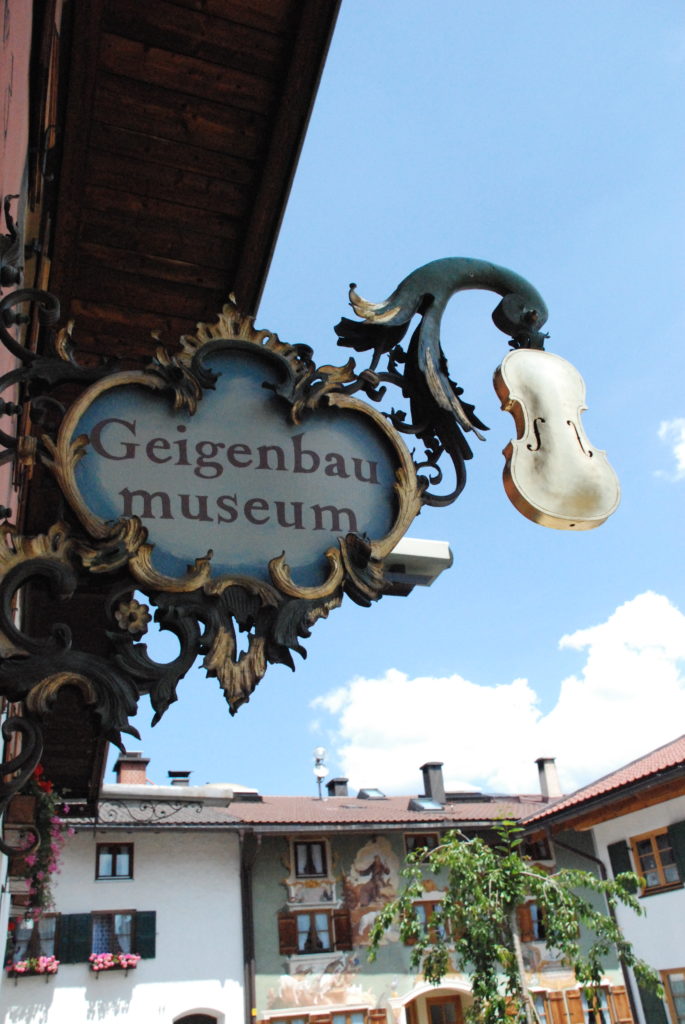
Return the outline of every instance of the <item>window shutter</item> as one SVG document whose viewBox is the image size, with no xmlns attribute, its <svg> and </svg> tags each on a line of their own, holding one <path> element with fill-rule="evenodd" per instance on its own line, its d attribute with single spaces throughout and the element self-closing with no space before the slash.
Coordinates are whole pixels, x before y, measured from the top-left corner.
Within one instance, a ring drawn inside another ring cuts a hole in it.
<svg viewBox="0 0 685 1024">
<path fill-rule="evenodd" d="M 137 912 L 135 920 L 136 938 L 136 951 L 143 958 L 154 958 L 156 954 L 156 911 L 149 911 L 147 912 Z"/>
<path fill-rule="evenodd" d="M 529 942 L 533 941 L 533 933 L 531 912 L 529 906 L 526 904 L 517 908 L 516 912 L 517 916 L 521 942 Z"/>
<path fill-rule="evenodd" d="M 630 857 L 628 845 L 624 839 L 609 845 L 607 849 L 612 871 L 614 877 L 621 872 L 633 871 L 632 863 Z M 631 890 L 635 892 L 636 888 Z"/>
<path fill-rule="evenodd" d="M 561 992 L 547 992 L 547 998 L 548 1012 L 550 1024 L 567 1024 L 563 993 Z"/>
<path fill-rule="evenodd" d="M 56 955 L 61 963 L 74 963 L 87 962 L 92 950 L 92 931 L 91 914 L 61 914 Z"/>
<path fill-rule="evenodd" d="M 633 1024 L 633 1020 L 629 1001 L 626 990 L 624 986 L 616 986 L 610 988 L 609 992 L 610 998 L 610 1007 L 612 1011 L 612 1020 L 617 1024 Z"/>
<path fill-rule="evenodd" d="M 579 990 L 566 990 L 566 1001 L 569 1019 L 570 1024 L 585 1024 L 585 1017 Z"/>
<path fill-rule="evenodd" d="M 639 987 L 639 992 L 646 1023 L 647 1024 L 668 1024 L 668 1019 L 663 1001 L 652 991 Z"/>
<path fill-rule="evenodd" d="M 668 829 L 668 834 L 678 869 L 681 881 L 685 882 L 685 821 L 681 821 L 671 825 Z"/>
<path fill-rule="evenodd" d="M 290 955 L 297 953 L 298 948 L 297 941 L 297 927 L 294 913 L 285 912 L 278 914 L 279 954 Z"/>
<path fill-rule="evenodd" d="M 343 951 L 353 949 L 351 923 L 349 911 L 342 909 L 333 911 L 334 941 L 335 949 Z"/>
</svg>

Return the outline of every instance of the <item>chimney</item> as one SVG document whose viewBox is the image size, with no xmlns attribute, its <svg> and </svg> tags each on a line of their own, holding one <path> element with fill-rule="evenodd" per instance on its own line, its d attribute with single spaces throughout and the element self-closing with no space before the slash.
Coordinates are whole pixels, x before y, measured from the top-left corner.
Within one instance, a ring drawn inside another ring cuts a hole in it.
<svg viewBox="0 0 685 1024">
<path fill-rule="evenodd" d="M 117 784 L 126 784 L 143 785 L 147 784 L 146 768 L 149 763 L 149 759 L 143 757 L 142 752 L 129 752 L 120 754 L 117 761 L 114 766 Z"/>
<path fill-rule="evenodd" d="M 544 799 L 554 799 L 562 796 L 562 792 L 559 781 L 555 762 L 555 758 L 545 757 L 536 759 L 536 763 L 538 767 L 540 787 L 541 793 Z"/>
<path fill-rule="evenodd" d="M 191 774 L 191 771 L 168 771 L 168 776 L 170 780 L 170 784 L 173 786 L 189 786 L 189 778 Z"/>
<path fill-rule="evenodd" d="M 443 762 L 427 762 L 421 768 L 423 775 L 425 795 L 444 805 L 446 801 L 446 797 L 442 772 Z"/>
<path fill-rule="evenodd" d="M 348 779 L 340 777 L 329 780 L 326 785 L 329 797 L 344 796 L 348 796 L 348 789 L 347 787 Z"/>
</svg>

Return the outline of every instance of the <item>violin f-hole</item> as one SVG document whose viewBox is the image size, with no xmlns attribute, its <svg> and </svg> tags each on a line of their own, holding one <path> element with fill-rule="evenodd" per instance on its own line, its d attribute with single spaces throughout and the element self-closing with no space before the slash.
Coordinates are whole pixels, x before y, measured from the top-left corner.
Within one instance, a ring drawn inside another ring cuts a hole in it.
<svg viewBox="0 0 685 1024">
<path fill-rule="evenodd" d="M 539 428 L 539 424 L 547 422 L 543 417 L 536 417 L 533 422 L 533 430 L 537 444 L 534 445 L 530 443 L 527 444 L 527 449 L 532 452 L 538 451 L 542 448 L 541 437 Z"/>
<path fill-rule="evenodd" d="M 592 458 L 594 453 L 591 449 L 587 450 L 584 446 L 579 433 L 576 423 L 572 420 L 567 420 L 567 425 L 572 428 L 576 436 L 579 446 L 581 450 L 588 458 Z"/>
</svg>

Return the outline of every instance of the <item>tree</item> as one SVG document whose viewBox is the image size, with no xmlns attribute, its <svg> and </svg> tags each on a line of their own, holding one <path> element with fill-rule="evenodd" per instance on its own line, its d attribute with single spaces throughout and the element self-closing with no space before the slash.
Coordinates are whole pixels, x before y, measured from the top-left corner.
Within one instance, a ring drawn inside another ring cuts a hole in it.
<svg viewBox="0 0 685 1024">
<path fill-rule="evenodd" d="M 640 985 L 659 991 L 659 976 L 637 956 L 617 924 L 613 912 L 619 903 L 645 914 L 634 893 L 642 880 L 631 872 L 619 873 L 613 881 L 600 879 L 588 871 L 563 868 L 551 874 L 522 853 L 522 830 L 512 822 L 502 822 L 496 829 L 500 842 L 493 847 L 478 837 L 470 838 L 459 832 L 448 833 L 439 847 L 409 853 L 403 875 L 408 880 L 399 895 L 378 914 L 371 935 L 370 959 L 374 959 L 385 932 L 398 921 L 401 940 L 412 943 L 411 964 L 435 985 L 451 970 L 462 972 L 471 976 L 473 1003 L 466 1015 L 470 1024 L 501 1024 L 505 1019 L 517 1024 L 535 1024 L 538 1018 L 526 984 L 517 909 L 533 899 L 544 919 L 546 945 L 572 969 L 590 1004 L 603 976 L 605 959 L 614 951 L 623 964 L 633 969 Z M 420 922 L 414 902 L 424 896 L 426 869 L 439 877 L 445 896 L 426 922 Z M 601 894 L 608 906 L 608 914 L 593 905 L 592 894 Z"/>
</svg>

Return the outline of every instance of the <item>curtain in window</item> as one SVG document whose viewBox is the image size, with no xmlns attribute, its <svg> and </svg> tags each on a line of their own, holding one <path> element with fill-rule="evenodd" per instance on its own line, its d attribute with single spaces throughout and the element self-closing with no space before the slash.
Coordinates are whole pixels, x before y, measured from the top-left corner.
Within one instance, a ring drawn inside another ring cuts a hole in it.
<svg viewBox="0 0 685 1024">
<path fill-rule="evenodd" d="M 42 917 L 37 923 L 31 920 L 22 920 L 16 925 L 14 947 L 12 954 L 13 963 L 31 956 L 50 956 L 55 954 L 56 915 Z"/>
<path fill-rule="evenodd" d="M 329 951 L 331 947 L 330 924 L 328 913 L 313 913 L 311 914 L 297 914 L 298 949 L 299 953 L 313 953 Z"/>
<path fill-rule="evenodd" d="M 112 875 L 112 851 L 111 847 L 102 847 L 98 853 L 98 877 L 108 877 Z"/>
<path fill-rule="evenodd" d="M 132 914 L 114 914 L 114 934 L 116 942 L 116 952 L 130 953 L 134 951 L 131 949 L 132 935 Z"/>
<path fill-rule="evenodd" d="M 118 847 L 115 863 L 115 875 L 118 877 L 130 877 L 130 853 L 129 848 L 125 846 Z"/>
<path fill-rule="evenodd" d="M 106 952 L 117 953 L 123 952 L 127 953 L 134 952 L 131 948 L 132 928 L 132 914 L 97 914 L 93 916 L 92 951 L 96 953 L 102 953 Z"/>
<path fill-rule="evenodd" d="M 296 873 L 298 876 L 321 875 L 325 874 L 324 867 L 323 844 L 319 843 L 298 843 L 296 846 Z"/>
<path fill-rule="evenodd" d="M 57 916 L 47 916 L 40 919 L 38 923 L 40 938 L 40 953 L 44 956 L 51 956 L 55 955 L 55 940 L 57 920 Z"/>
<path fill-rule="evenodd" d="M 33 934 L 34 921 L 30 920 L 23 920 L 17 923 L 15 934 L 15 944 L 12 958 L 14 962 L 25 959 L 28 954 L 28 947 Z"/>
</svg>

